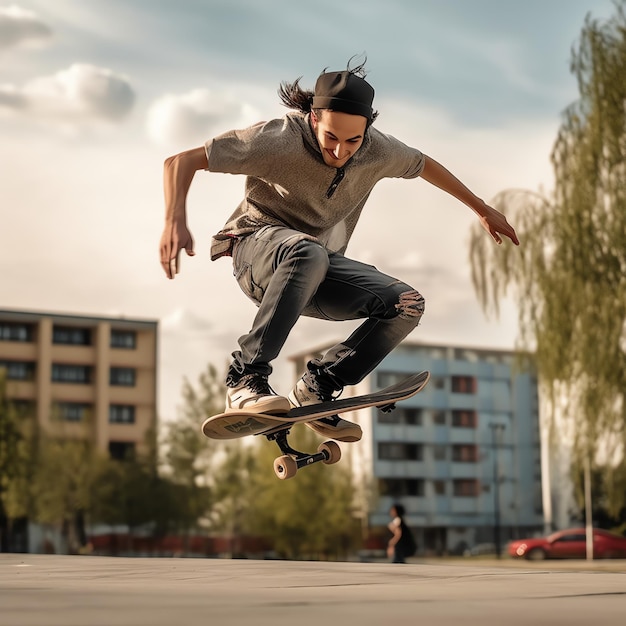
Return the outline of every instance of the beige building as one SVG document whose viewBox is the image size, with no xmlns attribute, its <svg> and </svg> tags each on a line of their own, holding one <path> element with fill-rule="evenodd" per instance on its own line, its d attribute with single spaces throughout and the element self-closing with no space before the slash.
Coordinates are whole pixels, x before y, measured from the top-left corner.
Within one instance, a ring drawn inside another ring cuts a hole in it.
<svg viewBox="0 0 626 626">
<path fill-rule="evenodd" d="M 52 435 L 68 437 L 92 437 L 98 449 L 120 459 L 143 448 L 147 432 L 156 425 L 157 405 L 157 321 L 132 319 L 120 317 L 97 317 L 0 309 L 0 367 L 5 370 L 8 397 L 36 417 L 38 424 Z"/>
</svg>

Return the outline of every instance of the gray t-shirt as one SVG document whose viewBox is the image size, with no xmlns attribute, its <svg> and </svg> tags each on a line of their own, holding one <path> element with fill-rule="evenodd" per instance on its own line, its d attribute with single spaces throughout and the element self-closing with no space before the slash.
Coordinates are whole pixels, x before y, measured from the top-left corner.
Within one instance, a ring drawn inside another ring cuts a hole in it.
<svg viewBox="0 0 626 626">
<path fill-rule="evenodd" d="M 364 142 L 352 158 L 339 170 L 325 164 L 307 114 L 292 112 L 281 118 L 259 123 L 245 129 L 229 131 L 207 142 L 208 171 L 246 175 L 245 197 L 222 229 L 213 238 L 211 248 L 212 260 L 231 253 L 233 241 L 268 225 L 285 226 L 317 238 L 331 252 L 345 252 L 361 212 L 375 184 L 381 179 L 390 177 L 416 178 L 424 167 L 424 157 L 421 152 L 372 127 L 366 131 Z M 339 180 L 333 192 L 330 186 Z"/>
</svg>

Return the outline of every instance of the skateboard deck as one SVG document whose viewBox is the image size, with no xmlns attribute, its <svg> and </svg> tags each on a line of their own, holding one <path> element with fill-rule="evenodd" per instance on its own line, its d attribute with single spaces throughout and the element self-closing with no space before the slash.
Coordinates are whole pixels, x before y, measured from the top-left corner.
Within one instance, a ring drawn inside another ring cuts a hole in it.
<svg viewBox="0 0 626 626">
<path fill-rule="evenodd" d="M 232 411 L 207 418 L 202 425 L 202 431 L 205 436 L 215 439 L 235 439 L 255 435 L 263 435 L 270 441 L 275 441 L 283 455 L 274 460 L 274 470 L 277 477 L 281 479 L 292 478 L 300 468 L 319 462 L 326 464 L 335 464 L 341 459 L 341 449 L 335 441 L 327 441 L 320 444 L 316 453 L 309 453 L 296 450 L 289 445 L 288 436 L 293 425 L 302 422 L 308 422 L 325 417 L 363 408 L 379 406 L 384 410 L 392 410 L 397 402 L 413 396 L 424 388 L 430 377 L 429 371 L 423 371 L 387 388 L 369 394 L 301 407 L 296 407 L 283 414 L 267 414 L 242 411 Z"/>
<path fill-rule="evenodd" d="M 286 413 L 280 414 L 261 413 L 248 411 L 230 411 L 207 418 L 202 425 L 202 433 L 209 438 L 223 440 L 240 438 L 253 435 L 269 434 L 288 429 L 293 425 L 302 422 L 307 422 L 345 412 L 371 407 L 391 405 L 414 395 L 423 389 L 430 377 L 430 372 L 423 371 L 389 387 L 364 395 L 339 399 L 307 406 L 293 408 Z"/>
</svg>

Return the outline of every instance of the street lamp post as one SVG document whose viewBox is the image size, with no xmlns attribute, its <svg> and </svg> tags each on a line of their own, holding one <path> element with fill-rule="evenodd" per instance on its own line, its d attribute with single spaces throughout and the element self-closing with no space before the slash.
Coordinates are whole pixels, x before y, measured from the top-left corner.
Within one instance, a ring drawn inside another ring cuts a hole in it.
<svg viewBox="0 0 626 626">
<path fill-rule="evenodd" d="M 500 508 L 500 484 L 499 475 L 498 452 L 498 439 L 497 430 L 504 430 L 504 424 L 491 423 L 490 427 L 492 431 L 493 476 L 494 490 L 494 541 L 497 559 L 501 558 L 501 531 Z"/>
</svg>

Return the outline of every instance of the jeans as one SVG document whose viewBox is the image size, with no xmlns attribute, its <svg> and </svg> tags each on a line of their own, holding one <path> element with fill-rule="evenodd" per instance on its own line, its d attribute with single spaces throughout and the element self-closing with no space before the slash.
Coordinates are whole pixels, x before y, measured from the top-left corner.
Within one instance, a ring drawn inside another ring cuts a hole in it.
<svg viewBox="0 0 626 626">
<path fill-rule="evenodd" d="M 341 385 L 352 385 L 361 381 L 417 326 L 424 311 L 424 298 L 410 286 L 379 271 L 373 266 L 350 259 L 339 253 L 330 253 L 313 237 L 285 227 L 267 226 L 237 241 L 233 254 L 234 275 L 244 293 L 259 307 L 250 332 L 239 338 L 240 351 L 234 352 L 227 379 L 236 380 L 244 374 L 257 373 L 268 376 L 272 370 L 270 362 L 277 357 L 293 327 L 301 315 L 322 319 L 340 321 L 359 319 L 365 320 L 345 341 L 331 348 L 321 359 L 321 365 Z"/>
</svg>

